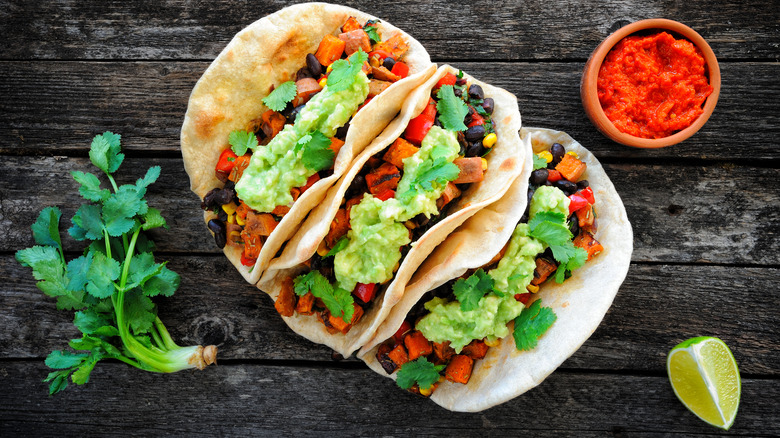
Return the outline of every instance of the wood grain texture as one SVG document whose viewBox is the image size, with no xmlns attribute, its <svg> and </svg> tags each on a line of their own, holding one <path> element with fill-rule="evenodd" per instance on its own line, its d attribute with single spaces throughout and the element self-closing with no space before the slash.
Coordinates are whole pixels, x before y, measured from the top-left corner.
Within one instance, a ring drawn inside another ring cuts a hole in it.
<svg viewBox="0 0 780 438">
<path fill-rule="evenodd" d="M 86 155 L 91 137 L 106 130 L 122 133 L 125 139 L 124 147 L 127 151 L 141 153 L 165 152 L 178 154 L 180 130 L 190 91 L 209 63 L 155 62 L 106 63 L 82 62 L 0 62 L 0 92 L 4 97 L 0 104 L 0 154 L 29 154 Z M 583 63 L 489 63 L 453 62 L 457 66 L 484 81 L 508 90 L 517 95 L 524 126 L 550 127 L 567 132 L 603 159 L 662 159 L 757 160 L 777 163 L 780 147 L 780 65 L 775 63 L 722 64 L 722 92 L 714 114 L 700 132 L 681 144 L 658 150 L 644 150 L 625 147 L 603 137 L 588 120 L 582 108 L 578 90 Z"/>
<path fill-rule="evenodd" d="M 424 45 L 433 58 L 468 60 L 574 59 L 584 60 L 607 35 L 626 24 L 643 19 L 665 17 L 681 21 L 699 32 L 710 44 L 720 59 L 772 59 L 778 55 L 777 36 L 780 11 L 757 1 L 707 1 L 680 2 L 669 0 L 623 0 L 607 2 L 578 2 L 537 0 L 496 2 L 487 0 L 426 2 L 384 0 L 338 2 L 369 12 L 406 30 Z M 122 59 L 213 59 L 238 31 L 256 20 L 293 2 L 275 0 L 249 4 L 238 0 L 204 3 L 190 0 L 117 2 L 52 0 L 37 2 L 13 0 L 6 2 L 0 21 L 0 30 L 6 42 L 0 49 L 0 59 L 90 59 L 99 60 Z"/>
<path fill-rule="evenodd" d="M 707 266 L 633 265 L 612 307 L 597 331 L 562 367 L 572 369 L 664 371 L 667 351 L 686 338 L 703 335 L 719 336 L 731 346 L 744 374 L 780 377 L 780 351 L 775 347 L 780 339 L 780 318 L 774 310 L 780 305 L 780 295 L 774 285 L 780 273 L 777 269 L 713 267 Z M 245 283 L 226 260 L 220 257 L 178 257 L 169 257 L 169 267 L 182 275 L 182 284 L 175 297 L 159 300 L 160 315 L 176 340 L 181 340 L 181 344 L 217 344 L 221 359 L 331 361 L 332 350 L 299 337 L 286 327 L 274 309 L 271 299 Z M 0 308 L 7 309 L 0 325 L 0 358 L 44 358 L 51 350 L 65 348 L 66 341 L 80 335 L 72 324 L 72 313 L 56 311 L 53 300 L 43 295 L 35 286 L 27 268 L 21 268 L 11 257 L 1 257 L 0 262 L 0 282 L 18 278 L 18 284 L 0 293 Z"/>
<path fill-rule="evenodd" d="M 692 415 L 677 401 L 665 376 L 610 375 L 556 372 L 535 388 L 511 401 L 480 413 L 470 414 L 448 412 L 430 401 L 401 390 L 392 381 L 366 369 L 345 369 L 325 367 L 281 367 L 247 364 L 210 367 L 203 371 L 162 376 L 135 370 L 119 364 L 99 364 L 84 388 L 70 388 L 56 397 L 47 397 L 44 384 L 31 384 L 46 374 L 44 367 L 26 362 L 5 362 L 0 369 L 0 389 L 5 393 L 26 393 L 25 398 L 0 398 L 0 433 L 4 436 L 26 435 L 39 436 L 60 435 L 63 429 L 76 436 L 97 434 L 104 436 L 157 436 L 170 434 L 180 436 L 352 436 L 560 436 L 657 436 L 673 433 L 715 436 L 717 431 Z M 780 381 L 744 379 L 741 406 L 730 435 L 759 437 L 780 434 L 780 423 L 771 405 L 764 401 L 780 398 Z"/>
</svg>

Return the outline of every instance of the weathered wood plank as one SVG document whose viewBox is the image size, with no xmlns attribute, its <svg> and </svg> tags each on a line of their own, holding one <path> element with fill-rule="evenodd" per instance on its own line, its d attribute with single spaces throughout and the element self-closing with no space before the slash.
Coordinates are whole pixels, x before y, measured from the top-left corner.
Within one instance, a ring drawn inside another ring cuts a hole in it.
<svg viewBox="0 0 780 438">
<path fill-rule="evenodd" d="M 159 151 L 178 152 L 179 135 L 190 91 L 209 63 L 156 62 L 145 63 L 42 62 L 0 62 L 0 121 L 0 154 L 86 154 L 91 136 L 106 130 L 123 133 L 127 150 L 142 152 Z M 606 139 L 589 122 L 582 108 L 578 91 L 583 63 L 538 63 L 454 62 L 456 66 L 487 82 L 503 87 L 517 95 L 524 125 L 549 127 L 566 131 L 600 156 L 608 158 L 755 160 L 777 162 L 780 132 L 780 65 L 773 63 L 724 63 L 722 94 L 714 114 L 700 132 L 682 144 L 658 150 L 640 150 L 619 145 Z M 745 135 L 737 141 L 736 133 Z"/>
<path fill-rule="evenodd" d="M 667 351 L 683 339 L 703 335 L 720 336 L 731 346 L 743 372 L 758 375 L 780 376 L 780 318 L 774 310 L 780 305 L 780 295 L 774 285 L 780 273 L 777 269 L 633 265 L 610 312 L 589 341 L 562 366 L 579 369 L 664 371 Z M 285 326 L 269 298 L 243 281 L 226 260 L 216 257 L 169 257 L 169 267 L 182 275 L 182 286 L 173 298 L 159 300 L 161 318 L 181 344 L 217 344 L 223 359 L 288 360 L 331 361 L 331 351 L 297 336 Z M 7 309 L 0 325 L 0 358 L 43 358 L 52 350 L 65 348 L 66 341 L 79 335 L 72 323 L 72 313 L 56 311 L 53 300 L 38 292 L 28 269 L 23 269 L 10 257 L 0 257 L 0 280 L 9 285 L 0 295 L 0 308 Z"/>
<path fill-rule="evenodd" d="M 780 195 L 776 169 L 757 168 L 729 165 L 707 167 L 671 165 L 660 166 L 616 164 L 605 167 L 623 200 L 634 229 L 634 261 L 729 263 L 764 265 L 780 265 L 780 213 L 776 208 Z M 33 244 L 29 228 L 42 208 L 49 205 L 57 205 L 63 209 L 63 229 L 70 226 L 70 219 L 82 201 L 77 191 L 78 187 L 69 175 L 72 170 L 96 171 L 86 158 L 19 157 L 9 156 L 0 162 L 0 175 L 4 175 L 0 189 L 0 222 L 6 231 L 5 237 L 0 243 L 0 251 L 12 251 Z M 129 158 L 118 175 L 120 183 L 134 181 L 153 165 L 162 165 L 162 174 L 159 181 L 150 187 L 148 197 L 151 205 L 160 209 L 168 220 L 171 230 L 155 230 L 155 236 L 160 250 L 170 252 L 219 252 L 203 224 L 198 200 L 189 190 L 189 181 L 179 159 Z M 64 244 L 71 251 L 81 250 L 82 246 L 68 237 Z"/>
<path fill-rule="evenodd" d="M 239 436 L 319 436 L 335 434 L 339 436 L 477 436 L 491 435 L 576 436 L 655 436 L 676 433 L 716 436 L 716 430 L 687 411 L 674 395 L 666 377 L 555 372 L 539 386 L 511 401 L 479 413 L 467 414 L 450 412 L 421 397 L 405 393 L 390 380 L 364 369 L 338 369 L 318 367 L 279 367 L 247 364 L 212 367 L 201 372 L 156 375 L 135 370 L 120 364 L 101 364 L 94 370 L 89 383 L 82 388 L 69 388 L 63 393 L 51 398 L 40 380 L 47 372 L 42 365 L 1 361 L 0 387 L 6 396 L 0 399 L 0 432 L 5 436 L 27 435 L 34 436 L 136 435 Z M 780 433 L 780 422 L 776 414 L 780 397 L 780 381 L 742 379 L 742 404 L 730 434 L 742 436 L 771 436 Z"/>
<path fill-rule="evenodd" d="M 712 0 L 683 3 L 665 0 L 624 0 L 608 2 L 549 2 L 540 0 L 499 2 L 481 0 L 464 3 L 404 1 L 348 1 L 344 4 L 369 12 L 406 30 L 420 41 L 434 58 L 519 60 L 524 59 L 585 59 L 608 34 L 627 23 L 647 18 L 669 17 L 687 24 L 699 32 L 711 45 L 720 59 L 771 59 L 777 56 L 779 11 L 771 1 L 721 2 Z M 0 58 L 8 59 L 213 59 L 239 30 L 256 20 L 289 4 L 279 0 L 248 4 L 238 1 L 210 2 L 206 9 L 200 3 L 181 0 L 161 2 L 70 2 L 59 0 L 32 3 L 18 0 L 6 2 L 0 27 L 6 42 L 0 49 Z"/>
</svg>

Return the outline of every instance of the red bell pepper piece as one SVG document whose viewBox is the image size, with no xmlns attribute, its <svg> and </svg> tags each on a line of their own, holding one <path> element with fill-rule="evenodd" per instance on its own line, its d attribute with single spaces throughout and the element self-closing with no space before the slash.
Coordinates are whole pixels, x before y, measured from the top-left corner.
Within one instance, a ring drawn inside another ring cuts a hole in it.
<svg viewBox="0 0 780 438">
<path fill-rule="evenodd" d="M 589 204 L 587 200 L 582 196 L 576 193 L 569 196 L 570 201 L 569 210 L 570 214 L 588 206 Z"/>
<path fill-rule="evenodd" d="M 421 114 L 419 115 L 421 116 L 425 116 L 431 119 L 432 120 L 434 120 L 437 113 L 437 111 L 436 102 L 431 98 L 429 98 L 429 100 L 425 108 Z"/>
<path fill-rule="evenodd" d="M 587 187 L 582 190 L 578 193 L 582 196 L 591 204 L 595 204 L 595 199 L 594 194 L 591 188 L 592 187 Z"/>
<path fill-rule="evenodd" d="M 521 294 L 515 294 L 514 298 L 518 301 L 525 305 L 527 305 L 531 298 L 532 294 L 530 293 L 523 293 Z"/>
<path fill-rule="evenodd" d="M 467 126 L 467 127 L 471 127 L 484 124 L 484 118 L 480 115 L 476 113 L 475 112 L 472 116 L 472 120 Z"/>
<path fill-rule="evenodd" d="M 404 335 L 408 332 L 413 328 L 411 324 L 408 320 L 404 320 L 400 327 L 399 328 L 393 336 L 393 340 L 394 339 L 396 343 L 400 343 L 403 339 Z"/>
<path fill-rule="evenodd" d="M 365 284 L 361 283 L 357 283 L 356 287 L 353 293 L 356 297 L 364 303 L 367 304 L 372 301 L 377 291 L 378 287 L 378 283 Z"/>
<path fill-rule="evenodd" d="M 457 78 L 455 74 L 451 73 L 448 73 L 438 81 L 434 87 L 434 89 L 437 89 L 444 85 L 455 85 L 457 80 Z"/>
<path fill-rule="evenodd" d="M 422 114 L 409 121 L 404 134 L 405 139 L 419 147 L 422 141 L 434 124 L 434 120 L 423 114 Z"/>
<path fill-rule="evenodd" d="M 387 189 L 375 195 L 375 197 L 381 201 L 385 201 L 395 196 L 395 191 L 391 189 Z"/>
<path fill-rule="evenodd" d="M 318 181 L 319 181 L 320 177 L 318 173 L 315 173 L 307 179 L 306 183 L 304 186 L 300 187 L 300 191 L 301 195 L 303 193 Z"/>
<path fill-rule="evenodd" d="M 381 60 L 383 61 L 386 57 L 391 57 L 391 54 L 389 52 L 379 49 L 381 50 L 375 50 L 370 52 L 368 57 L 371 58 L 376 57 Z"/>
<path fill-rule="evenodd" d="M 392 73 L 402 78 L 403 78 L 407 77 L 409 73 L 409 69 L 408 65 L 403 62 L 397 61 L 393 66 L 391 70 L 391 74 Z"/>
<path fill-rule="evenodd" d="M 232 170 L 236 163 L 236 159 L 239 157 L 232 151 L 232 149 L 228 147 L 221 154 L 218 160 L 216 167 L 216 171 L 222 173 L 229 174 Z"/>
<path fill-rule="evenodd" d="M 558 171 L 554 169 L 548 169 L 548 181 L 553 182 L 561 180 L 563 178 L 559 171 Z"/>
<path fill-rule="evenodd" d="M 245 257 L 242 253 L 240 260 L 241 264 L 245 266 L 254 266 L 256 262 L 256 259 Z"/>
</svg>

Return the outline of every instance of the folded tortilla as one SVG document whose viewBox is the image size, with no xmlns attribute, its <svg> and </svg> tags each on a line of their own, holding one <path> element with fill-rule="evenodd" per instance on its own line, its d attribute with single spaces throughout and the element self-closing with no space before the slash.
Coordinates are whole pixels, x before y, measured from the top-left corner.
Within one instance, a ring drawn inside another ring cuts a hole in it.
<svg viewBox="0 0 780 438">
<path fill-rule="evenodd" d="M 215 176 L 215 166 L 220 154 L 228 145 L 228 136 L 232 130 L 245 128 L 250 121 L 259 118 L 267 109 L 262 102 L 275 86 L 295 78 L 298 70 L 305 65 L 306 54 L 315 52 L 326 34 L 337 35 L 348 17 L 353 16 L 362 22 L 376 17 L 351 8 L 323 3 L 306 3 L 288 7 L 258 20 L 237 34 L 204 73 L 192 91 L 181 132 L 181 145 L 185 168 L 190 178 L 191 190 L 202 199 L 212 188 L 224 186 Z M 409 76 L 396 82 L 366 105 L 353 117 L 345 141 L 336 158 L 332 175 L 321 179 L 300 196 L 266 241 L 254 266 L 248 267 L 240 263 L 242 247 L 225 245 L 224 252 L 246 280 L 253 284 L 257 282 L 268 263 L 295 231 L 298 225 L 312 208 L 321 202 L 330 186 L 347 170 L 354 157 L 380 133 L 397 114 L 409 93 L 436 71 L 422 45 L 408 34 L 384 21 L 379 21 L 378 27 L 384 41 L 399 32 L 410 45 L 403 59 L 410 68 Z M 214 217 L 210 212 L 204 212 L 205 222 Z"/>
<path fill-rule="evenodd" d="M 604 250 L 576 271 L 562 285 L 551 281 L 544 283 L 537 295 L 545 306 L 553 309 L 558 318 L 532 351 L 517 351 L 511 332 L 495 347 L 491 347 L 484 359 L 476 361 L 469 382 L 465 385 L 447 381 L 441 382 L 430 398 L 438 404 L 452 411 L 477 412 L 507 401 L 536 386 L 570 356 L 589 338 L 604 317 L 627 273 L 633 248 L 632 229 L 620 198 L 598 160 L 587 150 L 564 132 L 534 128 L 523 128 L 521 135 L 525 141 L 530 138 L 533 152 L 547 151 L 552 143 L 560 143 L 569 151 L 575 151 L 588 167 L 582 178 L 588 180 L 595 194 L 598 227 L 594 237 L 603 245 Z M 528 172 L 523 181 L 518 180 L 510 193 L 498 202 L 482 210 L 467 221 L 440 246 L 417 272 L 398 303 L 373 337 L 357 355 L 378 373 L 395 379 L 397 372 L 389 376 L 376 359 L 377 346 L 394 334 L 412 308 L 430 290 L 464 274 L 468 270 L 484 266 L 511 239 L 511 233 L 527 205 Z M 530 161 L 531 148 L 527 152 Z"/>
<path fill-rule="evenodd" d="M 516 97 L 507 91 L 485 84 L 466 75 L 470 83 L 479 84 L 483 89 L 485 97 L 493 97 L 495 104 L 492 116 L 498 141 L 486 158 L 489 166 L 483 181 L 474 184 L 453 202 L 446 217 L 411 244 L 411 248 L 403 260 L 393 279 L 387 284 L 360 321 L 345 335 L 340 333 L 330 334 L 314 315 L 306 316 L 297 314 L 283 319 L 294 331 L 315 342 L 325 344 L 347 357 L 368 341 L 395 304 L 399 301 L 410 278 L 427 256 L 455 229 L 478 211 L 502 198 L 528 165 L 531 156 L 523 153 L 531 146 L 522 146 L 518 132 L 521 122 Z M 281 289 L 281 282 L 285 277 L 298 275 L 307 268 L 302 264 L 311 258 L 328 232 L 331 223 L 353 179 L 371 157 L 391 145 L 404 131 L 410 120 L 420 114 L 427 104 L 431 91 L 439 80 L 448 73 L 458 74 L 458 69 L 445 65 L 409 96 L 399 116 L 355 160 L 352 166 L 340 181 L 332 187 L 324 201 L 314 209 L 298 231 L 288 243 L 279 258 L 273 260 L 257 286 L 276 299 Z"/>
</svg>

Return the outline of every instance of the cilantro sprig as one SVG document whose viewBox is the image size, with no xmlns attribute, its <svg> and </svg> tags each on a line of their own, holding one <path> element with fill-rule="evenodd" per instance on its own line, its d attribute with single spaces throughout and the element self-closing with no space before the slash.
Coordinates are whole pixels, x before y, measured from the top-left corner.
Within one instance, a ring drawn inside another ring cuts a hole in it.
<svg viewBox="0 0 780 438">
<path fill-rule="evenodd" d="M 333 63 L 331 72 L 328 76 L 327 83 L 327 87 L 334 91 L 342 91 L 347 89 L 353 85 L 362 69 L 364 64 L 368 60 L 368 56 L 361 48 L 358 51 L 349 56 L 346 60 L 342 59 L 338 60 Z"/>
<path fill-rule="evenodd" d="M 297 94 L 297 87 L 294 81 L 287 81 L 276 87 L 269 95 L 262 99 L 263 103 L 270 109 L 274 111 L 283 111 L 289 102 L 293 100 Z"/>
<path fill-rule="evenodd" d="M 547 167 L 547 162 L 545 158 L 543 158 L 536 154 L 533 154 L 533 170 L 543 169 Z"/>
<path fill-rule="evenodd" d="M 239 156 L 246 154 L 248 149 L 253 151 L 259 146 L 259 142 L 254 132 L 250 132 L 243 130 L 234 130 L 229 135 L 228 141 L 234 153 Z"/>
<path fill-rule="evenodd" d="M 380 42 L 381 40 L 376 24 L 380 22 L 380 20 L 368 20 L 363 27 L 363 29 L 368 35 L 372 45 Z"/>
<path fill-rule="evenodd" d="M 555 281 L 560 284 L 565 280 L 567 271 L 568 273 L 584 265 L 587 260 L 587 253 L 584 249 L 574 246 L 571 240 L 573 236 L 566 224 L 566 218 L 563 214 L 552 212 L 538 212 L 529 222 L 530 236 L 534 237 L 549 246 L 553 253 L 554 258 L 560 263 L 555 275 Z"/>
<path fill-rule="evenodd" d="M 480 299 L 488 293 L 493 291 L 494 279 L 481 268 L 465 279 L 458 279 L 453 286 L 453 292 L 460 303 L 461 310 L 466 311 L 471 311 L 477 309 Z"/>
<path fill-rule="evenodd" d="M 536 347 L 539 339 L 552 325 L 556 321 L 557 317 L 551 308 L 545 307 L 541 307 L 541 300 L 536 300 L 528 307 L 523 310 L 519 316 L 515 319 L 513 335 L 517 350 L 524 351 L 530 350 Z"/>
<path fill-rule="evenodd" d="M 440 373 L 445 367 L 445 365 L 435 365 L 427 360 L 424 356 L 412 361 L 404 363 L 398 371 L 396 381 L 399 387 L 406 389 L 410 389 L 416 382 L 420 389 L 428 390 L 439 380 Z"/>
<path fill-rule="evenodd" d="M 62 350 L 53 351 L 44 362 L 53 370 L 44 381 L 49 383 L 49 394 L 58 393 L 68 387 L 68 378 L 75 384 L 87 384 L 91 372 L 99 360 L 112 358 L 144 370 L 159 372 L 172 372 L 192 368 L 202 368 L 215 361 L 216 349 L 213 345 L 205 348 L 200 346 L 180 347 L 174 343 L 166 328 L 157 316 L 157 310 L 151 298 L 159 295 L 171 296 L 179 286 L 180 278 L 163 263 L 156 263 L 152 253 L 153 243 L 144 236 L 143 231 L 167 226 L 160 211 L 150 207 L 144 197 L 148 186 L 158 179 L 161 167 L 155 166 L 133 184 L 118 185 L 112 175 L 124 161 L 124 155 L 120 153 L 120 135 L 107 132 L 93 139 L 89 155 L 93 164 L 105 173 L 113 191 L 101 187 L 99 178 L 95 174 L 77 171 L 71 173 L 80 186 L 79 193 L 88 202 L 80 207 L 72 219 L 73 226 L 67 231 L 73 239 L 90 243 L 82 255 L 66 262 L 59 229 L 62 212 L 56 207 L 44 208 L 31 228 L 36 246 L 17 251 L 16 258 L 19 263 L 32 269 L 38 288 L 47 295 L 57 299 L 57 308 L 61 310 L 75 310 L 74 325 L 82 332 L 82 338 L 69 341 L 69 346 L 78 353 Z"/>
<path fill-rule="evenodd" d="M 310 292 L 317 298 L 321 299 L 332 315 L 340 317 L 346 322 L 351 321 L 354 313 L 354 299 L 350 291 L 337 287 L 334 288 L 326 278 L 318 271 L 314 270 L 304 275 L 300 275 L 294 279 L 294 290 L 297 296 L 302 296 Z"/>
<path fill-rule="evenodd" d="M 468 108 L 461 98 L 456 96 L 452 85 L 442 85 L 437 94 L 438 99 L 437 106 L 437 110 L 439 114 L 439 119 L 445 129 L 453 131 L 464 131 L 468 129 L 464 123 L 464 119 L 468 113 Z"/>
<path fill-rule="evenodd" d="M 334 151 L 330 148 L 332 141 L 320 131 L 315 131 L 304 136 L 298 140 L 295 146 L 295 152 L 303 150 L 302 162 L 305 167 L 316 172 L 333 166 L 335 155 Z"/>
</svg>

